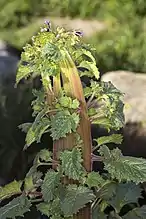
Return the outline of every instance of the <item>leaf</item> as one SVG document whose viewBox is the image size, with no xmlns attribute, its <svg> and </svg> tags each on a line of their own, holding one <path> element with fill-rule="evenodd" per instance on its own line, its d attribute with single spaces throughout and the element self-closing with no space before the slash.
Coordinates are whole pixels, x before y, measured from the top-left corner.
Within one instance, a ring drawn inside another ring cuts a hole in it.
<svg viewBox="0 0 146 219">
<path fill-rule="evenodd" d="M 23 124 L 22 124 L 18 126 L 20 130 L 21 128 L 23 132 L 27 133 L 30 128 L 32 125 L 32 123 L 25 123 Z"/>
<path fill-rule="evenodd" d="M 115 182 L 107 181 L 107 183 L 103 185 L 99 191 L 99 197 L 104 200 L 106 200 L 106 201 L 113 197 L 116 193 L 117 183 Z"/>
<path fill-rule="evenodd" d="M 4 219 L 13 218 L 20 216 L 22 217 L 26 212 L 30 211 L 31 203 L 26 196 L 22 195 L 18 197 L 13 199 L 13 200 L 3 207 L 0 208 L 0 219 Z"/>
<path fill-rule="evenodd" d="M 96 65 L 97 64 L 92 62 L 86 61 L 82 61 L 78 67 L 83 67 L 89 70 L 89 72 L 91 72 L 90 78 L 91 77 L 95 76 L 95 77 L 98 81 L 99 77 L 99 73 L 98 69 Z"/>
<path fill-rule="evenodd" d="M 65 217 L 67 217 L 72 216 L 72 215 L 77 213 L 81 208 L 85 207 L 86 204 L 94 200 L 95 197 L 92 191 L 86 187 L 74 185 L 68 185 L 68 187 L 66 187 L 65 191 L 62 192 L 61 201 L 61 208 L 63 212 Z"/>
<path fill-rule="evenodd" d="M 107 217 L 105 213 L 100 210 L 99 206 L 95 206 L 97 207 L 93 207 L 92 212 L 92 219 L 107 219 Z"/>
<path fill-rule="evenodd" d="M 0 187 L 0 201 L 2 201 L 2 200 L 10 197 L 16 194 L 20 194 L 21 192 L 22 181 L 15 181 L 14 179 L 14 181 L 8 184 L 3 187 Z"/>
<path fill-rule="evenodd" d="M 53 140 L 57 140 L 63 137 L 66 137 L 66 134 L 73 132 L 71 131 L 75 132 L 78 126 L 79 122 L 79 115 L 75 113 L 71 114 L 70 113 L 69 111 L 66 110 L 62 111 L 55 114 L 57 115 L 51 116 L 51 126 L 50 130 Z"/>
<path fill-rule="evenodd" d="M 33 177 L 31 176 L 27 177 L 26 177 L 24 181 L 24 190 L 26 193 L 30 191 L 35 188 L 35 186 L 33 182 Z"/>
<path fill-rule="evenodd" d="M 53 193 L 55 193 L 55 189 L 59 186 L 60 182 L 60 174 L 58 172 L 52 171 L 48 171 L 45 176 L 43 183 L 41 187 L 44 200 L 44 201 L 48 202 L 52 200 L 53 200 L 55 194 Z"/>
<path fill-rule="evenodd" d="M 127 213 L 127 214 L 122 217 L 124 219 L 145 219 L 146 217 L 146 205 L 143 206 L 139 208 L 135 208 Z"/>
<path fill-rule="evenodd" d="M 111 134 L 113 135 L 100 137 L 96 140 L 98 144 L 98 146 L 100 146 L 104 144 L 110 143 L 121 144 L 123 139 L 123 136 L 120 134 Z"/>
<path fill-rule="evenodd" d="M 87 178 L 85 183 L 89 186 L 88 187 L 92 188 L 90 187 L 97 187 L 97 188 L 101 187 L 101 184 L 102 186 L 105 182 L 105 181 L 99 173 L 97 172 L 92 171 L 91 173 L 88 173 Z"/>
<path fill-rule="evenodd" d="M 17 84 L 24 78 L 28 78 L 26 77 L 30 76 L 31 72 L 31 70 L 29 66 L 25 65 L 25 67 L 22 63 L 21 65 L 22 61 L 19 65 L 19 67 L 16 77 L 16 84 Z"/>
<path fill-rule="evenodd" d="M 72 109 L 77 109 L 79 106 L 79 101 L 76 99 L 75 98 L 73 101 L 71 97 L 63 96 L 59 99 L 59 102 L 62 107 L 64 107 Z"/>
<path fill-rule="evenodd" d="M 140 187 L 133 183 L 123 183 L 125 184 L 119 183 L 121 184 L 117 184 L 116 188 L 116 192 L 108 201 L 109 204 L 114 208 L 117 213 L 119 213 L 123 206 L 127 204 L 133 203 L 137 203 L 138 202 L 138 198 L 142 197 L 141 196 L 142 189 Z"/>
<path fill-rule="evenodd" d="M 57 217 L 57 215 L 59 219 L 59 217 L 62 213 L 60 206 L 60 200 L 57 198 L 52 201 L 53 202 L 47 203 L 41 203 L 37 205 L 37 210 L 39 210 L 42 214 L 47 216 L 48 217 L 52 216 Z"/>
<path fill-rule="evenodd" d="M 82 165 L 82 163 L 83 161 L 81 152 L 79 148 L 74 147 L 72 151 L 66 150 L 60 153 L 61 166 L 62 170 L 65 174 L 67 176 L 72 179 L 77 180 L 79 180 L 85 173 L 85 171 Z"/>
<path fill-rule="evenodd" d="M 45 118 L 41 118 L 36 124 L 35 120 L 34 123 L 32 125 L 29 129 L 26 136 L 26 144 L 25 149 L 31 145 L 32 143 L 36 141 L 38 143 L 39 143 L 42 136 L 46 131 L 49 128 L 50 124 L 50 120 L 48 118 L 44 117 Z"/>
<path fill-rule="evenodd" d="M 110 174 L 113 179 L 117 179 L 119 182 L 124 181 L 132 181 L 136 183 L 136 184 L 141 183 L 146 181 L 146 160 L 142 158 L 138 158 L 127 156 L 123 156 L 120 150 L 117 148 L 110 151 L 107 146 L 102 146 L 101 148 L 100 146 L 99 152 L 104 159 L 103 161 L 105 166 L 104 167 Z"/>
<path fill-rule="evenodd" d="M 34 165 L 38 165 L 36 166 L 41 165 L 41 162 L 52 162 L 52 158 L 51 155 L 52 157 L 52 152 L 46 149 L 42 149 L 36 156 L 34 160 Z"/>
</svg>

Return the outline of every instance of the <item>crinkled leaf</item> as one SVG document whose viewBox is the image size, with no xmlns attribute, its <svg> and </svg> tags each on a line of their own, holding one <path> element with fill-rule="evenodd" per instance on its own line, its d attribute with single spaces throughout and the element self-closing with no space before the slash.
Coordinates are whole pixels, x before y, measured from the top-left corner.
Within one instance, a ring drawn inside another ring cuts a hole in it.
<svg viewBox="0 0 146 219">
<path fill-rule="evenodd" d="M 73 101 L 71 97 L 63 96 L 59 99 L 59 102 L 62 107 L 64 107 L 72 109 L 77 109 L 79 106 L 79 101 L 76 99 L 75 98 Z"/>
<path fill-rule="evenodd" d="M 78 67 L 82 67 L 88 69 L 90 73 L 90 77 L 93 77 L 94 76 L 98 81 L 99 77 L 99 73 L 98 69 L 96 65 L 97 64 L 92 62 L 86 61 L 82 61 Z M 88 74 L 89 76 L 89 73 Z"/>
<path fill-rule="evenodd" d="M 24 67 L 24 65 L 20 63 L 18 71 L 16 77 L 16 81 L 17 85 L 22 79 L 25 79 L 30 76 L 31 72 L 31 71 L 30 67 L 26 65 Z"/>
<path fill-rule="evenodd" d="M 146 217 L 146 205 L 143 206 L 139 208 L 135 208 L 127 213 L 127 214 L 122 217 L 122 219 L 145 219 Z"/>
<path fill-rule="evenodd" d="M 97 172 L 91 171 L 93 172 L 88 173 L 87 178 L 85 183 L 89 186 L 88 187 L 92 188 L 90 187 L 97 187 L 97 188 L 102 186 L 105 182 L 105 181 L 99 173 Z"/>
<path fill-rule="evenodd" d="M 111 134 L 113 135 L 100 137 L 96 140 L 98 144 L 98 146 L 109 143 L 121 144 L 123 139 L 123 136 L 120 134 Z"/>
<path fill-rule="evenodd" d="M 50 131 L 48 129 L 50 125 L 50 121 L 49 119 L 44 117 L 45 118 L 40 119 L 36 124 L 35 121 L 29 129 L 26 136 L 26 144 L 25 149 L 31 145 L 32 143 L 36 141 L 38 143 L 39 143 L 42 136 L 46 131 Z"/>
<path fill-rule="evenodd" d="M 28 131 L 32 125 L 32 123 L 26 123 L 22 124 L 18 126 L 23 132 L 27 133 Z"/>
<path fill-rule="evenodd" d="M 13 199 L 13 200 L 3 207 L 0 208 L 0 219 L 4 219 L 13 218 L 13 219 L 19 216 L 23 217 L 26 212 L 30 211 L 31 203 L 26 196 L 22 195 L 18 197 Z"/>
<path fill-rule="evenodd" d="M 40 165 L 42 161 L 43 162 L 52 162 L 52 152 L 46 149 L 44 149 L 40 151 L 36 156 L 34 160 L 34 165 Z"/>
<path fill-rule="evenodd" d="M 72 215 L 77 213 L 81 208 L 85 207 L 86 204 L 94 200 L 95 197 L 92 191 L 86 187 L 74 185 L 70 185 L 65 188 L 66 189 L 62 192 L 61 201 L 61 208 L 63 212 L 65 217 L 67 217 L 72 216 Z"/>
<path fill-rule="evenodd" d="M 136 183 L 137 184 L 141 182 L 141 183 L 145 181 L 146 181 L 146 160 L 142 158 L 138 158 L 127 156 L 123 156 L 120 150 L 117 148 L 110 151 L 107 146 L 104 146 L 100 147 L 99 151 L 101 155 L 104 159 L 104 161 L 103 161 L 105 166 L 104 168 L 108 171 L 113 179 L 117 179 L 119 182 L 124 181 L 132 181 Z"/>
<path fill-rule="evenodd" d="M 142 197 L 141 196 L 141 193 L 142 189 L 137 185 L 133 183 L 123 183 L 125 184 L 119 183 L 121 184 L 117 184 L 116 189 L 116 193 L 114 193 L 114 194 L 108 201 L 109 204 L 115 209 L 117 213 L 119 213 L 123 206 L 127 204 L 133 203 L 137 203 L 138 202 L 138 198 Z"/>
<path fill-rule="evenodd" d="M 59 219 L 59 217 L 62 213 L 60 206 L 60 201 L 57 197 L 57 199 L 54 199 L 52 202 L 48 203 L 41 203 L 37 205 L 37 210 L 39 210 L 42 214 L 47 216 L 48 217 L 52 216 L 57 217 L 57 215 Z"/>
<path fill-rule="evenodd" d="M 45 176 L 43 183 L 41 187 L 44 200 L 44 201 L 48 202 L 51 201 L 54 197 L 55 190 L 58 186 L 60 182 L 60 174 L 58 172 L 52 171 L 48 171 Z"/>
<path fill-rule="evenodd" d="M 66 134 L 73 132 L 71 131 L 75 132 L 79 123 L 79 115 L 75 113 L 71 114 L 70 113 L 69 111 L 65 110 L 57 113 L 53 116 L 51 116 L 51 127 L 50 129 L 53 140 L 57 140 L 63 137 L 66 137 Z"/>
<path fill-rule="evenodd" d="M 81 150 L 78 148 L 74 147 L 72 151 L 66 150 L 60 154 L 61 166 L 62 170 L 65 174 L 67 176 L 70 178 L 74 179 L 75 180 L 79 180 L 82 176 L 83 178 L 83 174 L 85 174 L 85 171 L 82 164 L 83 161 L 82 156 Z"/>
<path fill-rule="evenodd" d="M 22 193 L 21 192 L 22 181 L 14 181 L 2 187 L 0 187 L 0 201 L 2 201 L 2 200 L 10 197 L 16 194 Z"/>
<path fill-rule="evenodd" d="M 108 182 L 102 186 L 99 192 L 99 197 L 104 200 L 108 200 L 113 197 L 116 193 L 117 183 L 115 182 L 110 182 L 106 181 Z"/>
</svg>

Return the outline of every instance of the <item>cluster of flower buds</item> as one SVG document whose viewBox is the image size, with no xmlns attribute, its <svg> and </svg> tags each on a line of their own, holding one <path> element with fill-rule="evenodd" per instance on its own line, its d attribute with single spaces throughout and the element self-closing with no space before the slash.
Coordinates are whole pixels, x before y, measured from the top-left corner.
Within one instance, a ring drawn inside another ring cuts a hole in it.
<svg viewBox="0 0 146 219">
<path fill-rule="evenodd" d="M 83 37 L 83 32 L 78 30 L 79 31 L 76 31 L 74 32 L 76 36 Z"/>
<path fill-rule="evenodd" d="M 51 23 L 52 22 L 48 21 L 43 22 L 47 25 L 45 26 L 47 27 L 41 28 L 41 32 L 50 32 L 51 28 Z"/>
</svg>

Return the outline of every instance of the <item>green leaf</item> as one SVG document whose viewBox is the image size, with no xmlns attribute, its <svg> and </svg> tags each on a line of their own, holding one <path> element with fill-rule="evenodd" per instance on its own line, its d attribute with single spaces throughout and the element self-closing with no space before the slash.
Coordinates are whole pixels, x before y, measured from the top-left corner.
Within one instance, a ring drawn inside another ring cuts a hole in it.
<svg viewBox="0 0 146 219">
<path fill-rule="evenodd" d="M 60 201 L 57 197 L 57 199 L 54 199 L 52 202 L 48 203 L 41 203 L 37 205 L 37 210 L 39 210 L 42 214 L 47 216 L 48 217 L 52 216 L 57 217 L 57 215 L 59 219 L 59 217 L 62 213 L 60 206 Z"/>
<path fill-rule="evenodd" d="M 32 143 L 36 141 L 38 143 L 39 143 L 41 138 L 44 133 L 46 133 L 46 131 L 50 131 L 48 129 L 50 125 L 50 121 L 47 117 L 43 117 L 45 118 L 42 118 L 36 122 L 34 120 L 34 122 L 30 128 L 29 129 L 26 136 L 26 142 L 25 149 L 31 145 Z"/>
<path fill-rule="evenodd" d="M 124 219 L 145 219 L 146 217 L 146 205 L 143 206 L 139 208 L 135 208 L 127 213 L 127 214 L 122 217 Z"/>
<path fill-rule="evenodd" d="M 83 162 L 81 150 L 78 148 L 74 147 L 72 151 L 66 150 L 60 153 L 61 166 L 62 170 L 65 174 L 67 176 L 72 179 L 77 180 L 81 179 L 85 173 L 85 171 L 82 165 L 82 161 Z"/>
<path fill-rule="evenodd" d="M 96 65 L 97 64 L 92 62 L 86 61 L 82 61 L 78 67 L 82 67 L 88 69 L 91 75 L 90 76 L 91 77 L 95 76 L 95 77 L 98 81 L 99 77 L 99 73 L 98 69 Z M 89 73 L 87 74 L 89 75 Z"/>
<path fill-rule="evenodd" d="M 138 186 L 133 183 L 123 183 L 125 184 L 119 183 L 121 184 L 117 184 L 116 189 L 116 193 L 114 193 L 114 194 L 108 201 L 109 204 L 114 208 L 117 213 L 119 213 L 123 206 L 127 204 L 133 203 L 137 203 L 138 202 L 138 198 L 142 197 L 141 196 L 142 189 Z"/>
<path fill-rule="evenodd" d="M 76 99 L 72 100 L 72 98 L 67 96 L 61 96 L 63 97 L 59 98 L 59 102 L 62 107 L 73 109 L 77 109 L 79 106 L 79 101 Z"/>
<path fill-rule="evenodd" d="M 21 192 L 22 181 L 14 181 L 8 184 L 3 187 L 0 187 L 0 199 L 2 202 L 2 200 L 10 197 L 16 194 L 20 194 Z"/>
<path fill-rule="evenodd" d="M 34 165 L 41 165 L 41 162 L 47 162 L 45 163 L 50 162 L 52 162 L 52 152 L 46 149 L 44 149 L 40 151 L 36 156 L 34 160 Z"/>
<path fill-rule="evenodd" d="M 107 183 L 103 185 L 99 191 L 99 197 L 104 200 L 108 200 L 113 197 L 116 193 L 117 183 L 115 182 L 107 181 Z"/>
<path fill-rule="evenodd" d="M 81 208 L 85 207 L 86 204 L 94 200 L 95 197 L 92 191 L 86 187 L 74 185 L 70 185 L 62 192 L 61 201 L 61 208 L 63 212 L 65 217 L 67 217 L 72 216 L 72 215 L 77 213 Z"/>
<path fill-rule="evenodd" d="M 100 137 L 96 140 L 98 144 L 98 146 L 99 146 L 109 143 L 121 144 L 123 139 L 123 136 L 120 134 L 111 134 L 113 135 Z"/>
<path fill-rule="evenodd" d="M 105 182 L 105 181 L 99 173 L 97 172 L 92 171 L 91 173 L 88 173 L 87 178 L 85 183 L 89 186 L 88 187 L 92 188 L 90 187 L 97 187 L 98 188 L 102 186 Z"/>
<path fill-rule="evenodd" d="M 105 159 L 103 160 L 105 167 L 103 168 L 108 171 L 113 179 L 117 179 L 119 182 L 124 181 L 132 181 L 136 183 L 136 184 L 141 183 L 146 181 L 146 160 L 142 158 L 138 158 L 127 156 L 123 156 L 120 150 L 117 148 L 110 151 L 107 146 L 103 146 L 101 147 L 100 147 L 99 151 L 101 155 Z"/>
<path fill-rule="evenodd" d="M 41 187 L 44 200 L 44 201 L 48 202 L 52 200 L 53 200 L 55 194 L 54 194 L 56 190 L 57 186 L 58 187 L 60 183 L 60 175 L 59 173 L 52 170 L 53 171 L 48 171 L 45 176 L 43 183 Z"/>
<path fill-rule="evenodd" d="M 26 212 L 30 211 L 31 203 L 26 196 L 22 195 L 18 197 L 13 199 L 13 200 L 3 207 L 0 208 L 0 219 L 6 219 L 11 218 L 15 219 L 14 218 L 19 216 L 23 217 Z"/>
<path fill-rule="evenodd" d="M 75 132 L 78 126 L 79 122 L 79 115 L 75 113 L 71 114 L 70 113 L 69 111 L 66 110 L 62 111 L 55 114 L 57 115 L 51 116 L 51 126 L 50 130 L 53 140 L 57 140 L 63 137 L 66 137 L 66 134 L 73 132 L 71 131 Z"/>
<path fill-rule="evenodd" d="M 26 177 L 24 183 L 24 191 L 27 192 L 32 191 L 30 190 L 34 189 L 35 185 L 34 187 L 33 178 L 32 176 L 28 176 L 30 177 Z"/>
<path fill-rule="evenodd" d="M 103 212 L 100 210 L 99 206 L 95 206 L 97 207 L 93 207 L 92 212 L 92 219 L 107 219 L 107 215 Z"/>
<path fill-rule="evenodd" d="M 26 79 L 29 75 L 30 77 L 31 71 L 30 67 L 26 65 L 24 67 L 24 65 L 20 63 L 19 66 L 19 67 L 16 77 L 16 84 L 18 84 L 23 78 Z"/>
<path fill-rule="evenodd" d="M 30 128 L 31 128 L 32 124 L 33 123 L 25 123 L 20 125 L 17 127 L 23 131 L 23 132 L 27 133 Z"/>
</svg>

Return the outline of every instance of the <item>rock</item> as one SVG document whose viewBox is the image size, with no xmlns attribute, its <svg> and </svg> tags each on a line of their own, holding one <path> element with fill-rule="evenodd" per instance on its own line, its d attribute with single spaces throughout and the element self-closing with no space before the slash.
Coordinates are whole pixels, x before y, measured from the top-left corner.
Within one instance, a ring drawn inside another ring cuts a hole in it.
<svg viewBox="0 0 146 219">
<path fill-rule="evenodd" d="M 124 112 L 125 116 L 126 124 L 127 122 L 134 123 L 142 123 L 144 127 L 145 125 L 146 127 L 146 75 L 138 73 L 136 73 L 125 71 L 116 71 L 112 72 L 108 72 L 101 77 L 101 80 L 104 81 L 111 81 L 120 91 L 124 93 L 124 97 L 123 100 L 125 104 Z"/>
</svg>

